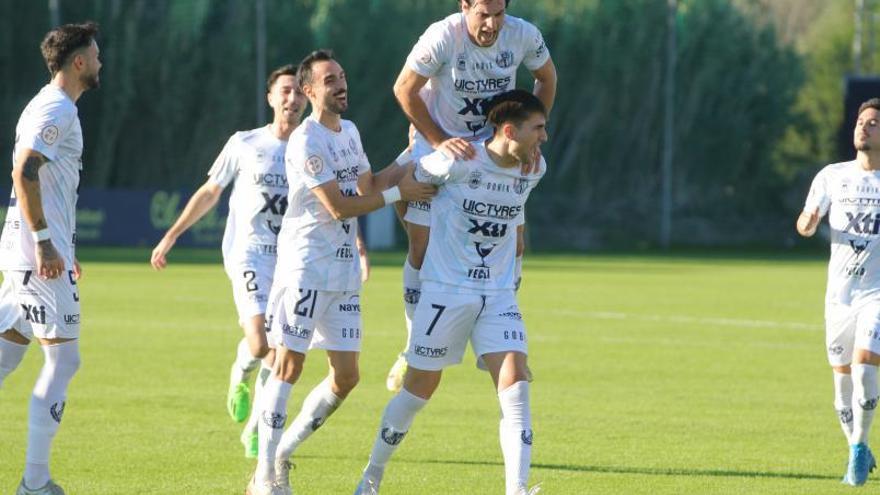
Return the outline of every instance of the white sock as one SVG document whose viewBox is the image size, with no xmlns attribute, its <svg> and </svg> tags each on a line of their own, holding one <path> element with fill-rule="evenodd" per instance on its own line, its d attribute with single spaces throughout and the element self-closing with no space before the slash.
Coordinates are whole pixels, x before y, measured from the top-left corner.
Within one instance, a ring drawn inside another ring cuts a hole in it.
<svg viewBox="0 0 880 495">
<path fill-rule="evenodd" d="M 391 456 L 406 435 L 416 414 L 427 404 L 427 400 L 423 399 L 412 394 L 405 389 L 401 389 L 399 393 L 392 398 L 385 408 L 379 430 L 365 471 L 376 483 L 381 480 L 386 465 Z"/>
<path fill-rule="evenodd" d="M 290 426 L 284 433 L 279 444 L 276 458 L 282 460 L 288 460 L 299 445 L 315 432 L 340 405 L 343 401 L 333 393 L 331 387 L 331 379 L 328 377 L 312 390 L 305 399 L 301 410 Z"/>
<path fill-rule="evenodd" d="M 407 344 L 406 348 L 408 351 L 410 343 L 409 340 L 409 335 L 411 331 L 413 316 L 421 294 L 421 283 L 419 277 L 420 270 L 413 267 L 408 257 L 404 264 L 403 269 L 404 305 L 407 331 Z"/>
<path fill-rule="evenodd" d="M 44 365 L 36 382 L 30 402 L 28 429 L 28 441 L 24 479 L 25 485 L 30 488 L 42 488 L 49 480 L 49 459 L 52 440 L 59 427 L 65 407 L 66 394 L 69 383 L 79 367 L 80 361 L 77 339 L 59 344 L 42 346 L 45 359 Z"/>
<path fill-rule="evenodd" d="M 273 370 L 263 362 L 255 382 L 253 397 L 253 406 L 248 421 L 245 426 L 244 431 L 254 434 L 257 433 L 260 418 L 262 410 L 262 397 L 264 388 L 267 381 Z"/>
<path fill-rule="evenodd" d="M 838 416 L 840 423 L 848 445 L 852 436 L 853 426 L 853 413 L 852 404 L 853 386 L 852 375 L 833 371 L 834 385 L 834 406 Z"/>
<path fill-rule="evenodd" d="M 858 407 L 853 407 L 853 431 L 850 444 L 867 443 L 870 427 L 878 401 L 878 367 L 867 364 L 852 364 L 853 399 L 857 402 Z"/>
<path fill-rule="evenodd" d="M 527 381 L 518 381 L 498 394 L 502 415 L 499 428 L 500 439 L 505 465 L 506 491 L 508 495 L 515 494 L 520 487 L 527 485 L 531 458 L 532 436 L 529 399 L 529 385 Z"/>
<path fill-rule="evenodd" d="M 240 383 L 245 382 L 250 379 L 251 373 L 259 366 L 260 359 L 252 355 L 246 338 L 242 338 L 237 347 L 236 358 L 231 370 L 230 383 Z"/>
<path fill-rule="evenodd" d="M 259 423 L 259 449 L 257 465 L 255 474 L 257 483 L 273 482 L 275 478 L 274 462 L 279 441 L 282 435 L 287 416 L 287 404 L 293 385 L 279 379 L 271 374 L 264 387 L 263 392 L 261 419 Z"/>
<path fill-rule="evenodd" d="M 0 389 L 5 379 L 5 378 L 15 370 L 22 360 L 29 345 L 15 343 L 0 337 Z"/>
</svg>

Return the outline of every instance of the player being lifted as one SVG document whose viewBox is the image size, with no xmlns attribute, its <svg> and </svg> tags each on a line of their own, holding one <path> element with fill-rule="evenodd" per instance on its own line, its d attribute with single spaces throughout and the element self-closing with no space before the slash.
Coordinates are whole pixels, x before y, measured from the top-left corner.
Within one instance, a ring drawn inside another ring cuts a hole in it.
<svg viewBox="0 0 880 495">
<path fill-rule="evenodd" d="M 257 453 L 257 426 L 259 414 L 250 414 L 251 404 L 249 378 L 269 351 L 264 330 L 266 307 L 275 267 L 277 236 L 287 204 L 288 181 L 284 169 L 284 155 L 289 136 L 298 125 L 306 105 L 306 99 L 296 83 L 296 66 L 286 65 L 273 71 L 267 79 L 267 100 L 274 113 L 273 123 L 253 130 L 237 132 L 231 136 L 208 173 L 208 178 L 189 200 L 181 214 L 152 252 L 151 265 L 159 271 L 167 266 L 166 256 L 181 235 L 216 205 L 225 187 L 233 183 L 222 247 L 225 270 L 232 284 L 233 295 L 244 336 L 238 344 L 236 359 L 232 366 L 227 403 L 228 412 L 236 422 L 248 421 L 241 435 L 246 457 L 255 458 Z M 254 402 L 271 369 L 271 355 L 261 369 L 255 385 Z"/>
<path fill-rule="evenodd" d="M 43 351 L 44 364 L 33 390 L 29 406 L 26 463 L 23 477 L 16 495 L 63 495 L 64 491 L 49 477 L 50 444 L 62 421 L 68 385 L 80 364 L 78 341 L 80 329 L 80 305 L 77 281 L 81 272 L 75 256 L 75 220 L 79 181 L 82 168 L 83 137 L 76 102 L 85 91 L 99 86 L 99 50 L 96 42 L 97 24 L 89 23 L 63 25 L 52 30 L 44 37 L 40 47 L 51 76 L 50 82 L 28 103 L 17 124 L 12 170 L 13 190 L 0 243 L 0 266 L 4 278 L 0 297 L 0 384 L 19 365 L 31 340 L 37 339 Z"/>
<path fill-rule="evenodd" d="M 355 495 L 377 494 L 389 458 L 405 436 L 417 412 L 422 409 L 438 387 L 443 368 L 460 363 L 469 340 L 475 353 L 486 365 L 496 386 L 502 413 L 500 436 L 505 466 L 507 494 L 526 494 L 532 441 L 526 361 L 526 332 L 515 296 L 515 266 L 517 239 L 523 228 L 525 202 L 547 167 L 541 158 L 536 173 L 523 176 L 520 168 L 546 139 L 546 108 L 536 96 L 524 90 L 514 90 L 495 97 L 487 118 L 495 134 L 487 141 L 474 144 L 475 154 L 472 159 L 452 159 L 439 151 L 420 159 L 415 172 L 417 180 L 442 186 L 431 207 L 431 228 L 425 263 L 421 271 L 422 292 L 413 320 L 406 357 L 408 367 L 402 388 L 385 409 L 368 464 Z"/>
<path fill-rule="evenodd" d="M 354 248 L 357 229 L 357 217 L 399 200 L 427 200 L 435 193 L 436 187 L 416 182 L 404 167 L 387 167 L 381 174 L 373 175 L 357 129 L 352 122 L 340 118 L 348 106 L 347 82 L 343 69 L 328 50 L 310 53 L 300 64 L 298 81 L 314 110 L 291 136 L 286 152 L 286 171 L 291 183 L 287 211 L 284 216 L 278 242 L 279 257 L 268 307 L 268 339 L 276 350 L 275 367 L 262 392 L 258 466 L 246 492 L 252 495 L 291 493 L 289 477 L 290 457 L 296 448 L 328 419 L 359 381 L 358 360 L 362 334 L 359 292 L 361 281 L 360 269 Z M 326 349 L 330 371 L 328 376 L 306 396 L 300 412 L 287 431 L 282 433 L 287 417 L 287 403 L 293 386 L 301 374 L 307 351 L 312 348 Z"/>
<path fill-rule="evenodd" d="M 827 356 L 833 371 L 835 400 L 834 405 L 850 449 L 848 466 L 842 482 L 851 485 L 863 485 L 876 464 L 868 443 L 869 432 L 878 401 L 878 366 L 880 362 L 880 233 L 880 98 L 873 98 L 860 105 L 853 138 L 857 155 L 854 161 L 831 164 L 822 169 L 814 179 L 803 210 L 797 221 L 797 231 L 806 238 L 813 235 L 822 216 L 828 214 L 831 233 L 831 248 L 825 304 L 826 338 Z"/>
<path fill-rule="evenodd" d="M 555 98 L 557 77 L 555 67 L 539 30 L 529 22 L 506 14 L 507 0 L 458 0 L 461 11 L 431 25 L 420 38 L 409 54 L 394 86 L 394 93 L 404 112 L 416 129 L 411 155 L 415 160 L 438 149 L 458 159 L 473 158 L 477 152 L 471 143 L 487 139 L 493 132 L 486 124 L 486 104 L 492 96 L 516 87 L 516 73 L 522 63 L 535 77 L 533 92 L 550 111 Z M 403 270 L 404 303 L 407 328 L 411 327 L 412 316 L 420 294 L 419 271 L 422 265 L 428 239 L 430 202 L 410 202 L 406 210 L 405 220 L 409 243 L 409 252 Z M 402 354 L 389 372 L 387 387 L 393 391 L 399 390 L 406 363 Z M 518 260 L 522 253 L 521 244 L 517 251 Z"/>
</svg>

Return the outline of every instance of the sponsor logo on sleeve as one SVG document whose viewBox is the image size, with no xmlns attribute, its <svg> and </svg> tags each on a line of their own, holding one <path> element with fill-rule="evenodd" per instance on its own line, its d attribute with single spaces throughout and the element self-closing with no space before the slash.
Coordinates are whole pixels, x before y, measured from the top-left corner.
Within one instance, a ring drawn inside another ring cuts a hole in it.
<svg viewBox="0 0 880 495">
<path fill-rule="evenodd" d="M 316 155 L 312 155 L 306 160 L 305 165 L 305 171 L 310 175 L 314 177 L 318 175 L 322 172 L 324 168 L 324 164 L 323 160 L 320 156 Z"/>
<path fill-rule="evenodd" d="M 51 124 L 42 129 L 40 135 L 41 139 L 48 145 L 52 145 L 56 142 L 59 135 L 59 128 Z"/>
</svg>

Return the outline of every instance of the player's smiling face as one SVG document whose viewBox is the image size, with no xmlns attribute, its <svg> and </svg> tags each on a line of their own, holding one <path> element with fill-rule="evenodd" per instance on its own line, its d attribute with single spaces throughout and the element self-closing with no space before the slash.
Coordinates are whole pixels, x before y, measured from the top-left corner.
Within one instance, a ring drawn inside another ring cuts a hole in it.
<svg viewBox="0 0 880 495">
<path fill-rule="evenodd" d="M 520 162 L 531 162 L 536 155 L 540 146 L 548 140 L 548 136 L 546 130 L 546 117 L 540 113 L 533 113 L 530 117 L 523 122 L 518 126 L 511 124 L 504 124 L 509 127 L 509 131 L 504 132 L 511 142 L 510 151 Z"/>
<path fill-rule="evenodd" d="M 462 10 L 465 16 L 469 36 L 473 42 L 482 47 L 488 47 L 493 45 L 496 41 L 504 23 L 505 17 L 505 0 L 470 0 L 472 5 L 468 3 L 468 0 L 462 0 Z"/>
<path fill-rule="evenodd" d="M 860 113 L 854 131 L 854 146 L 857 151 L 861 151 L 880 150 L 880 111 L 872 108 L 867 108 Z"/>
<path fill-rule="evenodd" d="M 311 82 L 305 85 L 303 89 L 316 109 L 325 109 L 337 114 L 341 114 L 348 108 L 347 91 L 347 83 L 343 69 L 335 60 L 315 62 L 312 68 Z"/>
<path fill-rule="evenodd" d="M 297 85 L 295 76 L 291 75 L 281 75 L 275 81 L 267 97 L 270 105 L 275 113 L 276 117 L 280 116 L 289 123 L 294 124 L 298 123 L 305 109 L 307 99 Z"/>
</svg>

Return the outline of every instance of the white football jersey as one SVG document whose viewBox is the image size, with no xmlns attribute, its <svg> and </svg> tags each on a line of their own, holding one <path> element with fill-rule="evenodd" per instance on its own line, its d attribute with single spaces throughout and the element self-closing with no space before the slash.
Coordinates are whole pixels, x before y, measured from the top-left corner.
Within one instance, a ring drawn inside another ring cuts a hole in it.
<svg viewBox="0 0 880 495">
<path fill-rule="evenodd" d="M 343 195 L 357 196 L 357 182 L 360 175 L 370 171 L 370 165 L 363 148 L 358 130 L 352 122 L 342 119 L 340 133 L 329 129 L 310 115 L 293 133 L 287 145 L 285 168 L 290 184 L 287 211 L 284 215 L 278 241 L 278 255 L 274 283 L 299 288 L 338 291 L 351 291 L 360 289 L 360 267 L 356 245 L 357 219 L 336 220 L 311 190 L 331 180 L 336 181 Z"/>
<path fill-rule="evenodd" d="M 418 161 L 415 176 L 418 181 L 442 186 L 432 201 L 430 237 L 424 263 L 420 271 L 423 290 L 435 290 L 444 292 L 485 294 L 501 290 L 513 290 L 515 286 L 516 229 L 524 223 L 526 202 L 532 190 L 546 171 L 546 163 L 542 157 L 538 172 L 523 176 L 519 168 L 502 168 L 495 164 L 486 152 L 485 142 L 475 143 L 477 153 L 474 159 L 461 161 L 448 158 L 441 152 L 435 152 Z"/>
<path fill-rule="evenodd" d="M 75 214 L 82 163 L 83 141 L 77 107 L 65 92 L 55 85 L 48 84 L 28 103 L 17 124 L 13 160 L 25 149 L 32 149 L 42 154 L 49 161 L 39 169 L 43 213 L 49 229 L 52 243 L 64 261 L 66 270 L 72 270 L 75 254 L 76 230 Z M 13 188 L 0 243 L 0 270 L 30 270 L 35 268 L 35 243 L 32 238 L 32 231 L 23 217 Z"/>
<path fill-rule="evenodd" d="M 818 207 L 820 215 L 828 214 L 831 233 L 831 252 L 828 273 L 826 301 L 830 303 L 850 304 L 855 301 L 880 294 L 880 221 L 880 171 L 866 171 L 855 161 L 827 165 L 814 179 L 803 209 L 809 213 Z"/>
<path fill-rule="evenodd" d="M 479 47 L 469 39 L 464 14 L 459 12 L 431 25 L 420 38 L 407 58 L 406 67 L 429 79 L 427 90 L 421 92 L 432 118 L 444 132 L 451 136 L 481 140 L 489 138 L 492 132 L 486 125 L 486 103 L 493 95 L 516 88 L 516 73 L 520 64 L 524 64 L 529 70 L 537 70 L 549 60 L 550 55 L 540 31 L 532 24 L 514 16 L 507 15 L 495 43 L 488 47 Z"/>
<path fill-rule="evenodd" d="M 270 125 L 253 130 L 238 132 L 231 136 L 208 173 L 210 180 L 222 187 L 233 182 L 233 189 L 229 199 L 229 211 L 222 246 L 225 263 L 236 262 L 243 259 L 250 253 L 276 255 L 277 236 L 281 227 L 282 218 L 287 208 L 288 183 L 284 167 L 284 160 L 287 141 L 279 139 L 272 133 Z"/>
</svg>

